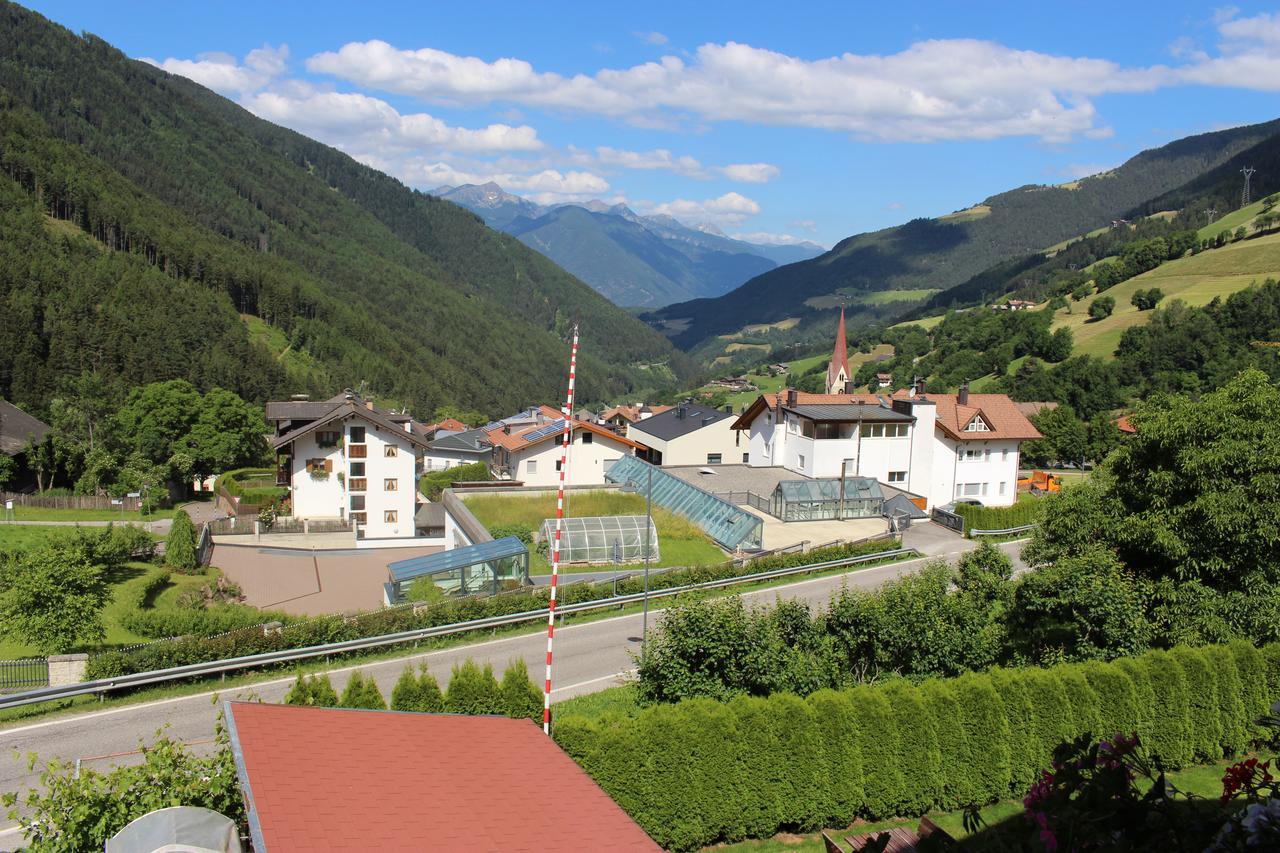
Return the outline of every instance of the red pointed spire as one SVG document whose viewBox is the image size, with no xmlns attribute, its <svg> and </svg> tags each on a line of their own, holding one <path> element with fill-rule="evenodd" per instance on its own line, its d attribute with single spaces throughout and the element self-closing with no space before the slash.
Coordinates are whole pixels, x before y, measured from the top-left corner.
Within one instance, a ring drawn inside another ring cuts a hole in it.
<svg viewBox="0 0 1280 853">
<path fill-rule="evenodd" d="M 846 380 L 852 378 L 847 357 L 847 338 L 844 309 L 842 307 L 839 321 L 833 355 L 828 368 L 828 390 L 838 394 L 843 392 L 843 387 L 835 387 L 841 367 Z"/>
</svg>

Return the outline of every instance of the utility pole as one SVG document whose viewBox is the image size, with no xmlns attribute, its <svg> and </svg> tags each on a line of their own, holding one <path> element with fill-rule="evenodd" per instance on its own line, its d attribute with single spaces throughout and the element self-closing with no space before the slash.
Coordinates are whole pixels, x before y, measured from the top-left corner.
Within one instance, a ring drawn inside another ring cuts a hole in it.
<svg viewBox="0 0 1280 853">
<path fill-rule="evenodd" d="M 1251 201 L 1251 179 L 1256 170 L 1254 167 L 1245 167 L 1240 170 L 1244 177 L 1244 182 L 1242 192 L 1242 207 L 1247 206 Z"/>
<path fill-rule="evenodd" d="M 1216 208 L 1210 208 L 1205 212 L 1207 217 L 1207 224 L 1211 224 L 1216 219 L 1218 212 Z"/>
</svg>

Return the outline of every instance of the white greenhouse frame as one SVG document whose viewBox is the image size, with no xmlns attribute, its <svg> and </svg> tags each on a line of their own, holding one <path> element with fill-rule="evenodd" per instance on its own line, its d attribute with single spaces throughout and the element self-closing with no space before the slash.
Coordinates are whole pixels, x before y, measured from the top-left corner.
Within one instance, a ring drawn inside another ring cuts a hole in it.
<svg viewBox="0 0 1280 853">
<path fill-rule="evenodd" d="M 659 542 L 656 526 L 644 516 L 605 516 L 601 517 L 572 517 L 563 519 L 561 537 L 561 563 L 611 564 L 615 562 L 626 564 L 644 562 L 646 525 L 649 530 L 649 563 L 656 563 L 659 558 Z M 546 519 L 542 526 L 542 537 L 548 544 L 548 555 L 554 542 L 556 519 Z"/>
</svg>

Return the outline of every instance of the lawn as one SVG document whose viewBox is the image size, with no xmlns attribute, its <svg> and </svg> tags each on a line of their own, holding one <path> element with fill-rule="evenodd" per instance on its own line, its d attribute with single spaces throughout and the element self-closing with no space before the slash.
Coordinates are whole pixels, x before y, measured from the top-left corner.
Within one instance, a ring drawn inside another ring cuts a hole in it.
<svg viewBox="0 0 1280 853">
<path fill-rule="evenodd" d="M 0 551 L 21 550 L 55 542 L 61 539 L 72 538 L 75 534 L 75 528 L 58 526 L 37 526 L 14 524 L 0 524 Z"/>
<path fill-rule="evenodd" d="M 696 527 L 683 518 L 658 507 L 653 507 L 653 515 L 658 534 L 659 559 L 650 565 L 656 567 L 687 566 L 719 563 L 727 559 L 726 554 Z M 476 495 L 464 498 L 466 504 L 481 523 L 490 528 L 505 525 L 523 525 L 540 532 L 543 520 L 555 517 L 556 498 L 553 493 L 543 496 Z M 642 515 L 646 512 L 644 496 L 613 491 L 592 491 L 583 493 L 569 492 L 566 496 L 566 515 L 581 517 L 624 515 Z M 550 570 L 549 562 L 535 551 L 530 552 L 530 574 L 547 574 Z M 583 566 L 578 570 L 596 570 Z"/>
<path fill-rule="evenodd" d="M 156 510 L 151 513 L 144 515 L 137 511 L 122 512 L 118 509 L 88 509 L 32 507 L 15 505 L 14 512 L 14 521 L 19 524 L 26 521 L 117 521 L 128 522 L 151 521 L 172 518 L 175 512 L 173 508 Z"/>
<path fill-rule="evenodd" d="M 893 324 L 890 328 L 900 328 L 910 326 L 918 326 L 923 329 L 928 330 L 940 324 L 945 317 L 945 314 L 942 314 L 914 320 L 904 321 Z"/>
</svg>

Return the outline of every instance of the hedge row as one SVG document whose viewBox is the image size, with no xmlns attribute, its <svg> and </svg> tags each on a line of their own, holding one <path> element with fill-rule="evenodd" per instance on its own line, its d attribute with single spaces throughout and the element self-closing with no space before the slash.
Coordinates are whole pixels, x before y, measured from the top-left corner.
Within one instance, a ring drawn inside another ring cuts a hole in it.
<svg viewBox="0 0 1280 853">
<path fill-rule="evenodd" d="M 247 488 L 239 480 L 239 476 L 256 477 L 269 475 L 274 477 L 276 470 L 269 468 L 242 468 L 223 473 L 218 478 L 218 483 L 225 488 L 227 492 L 241 500 L 244 504 L 266 505 L 288 496 L 288 489 L 278 486 Z"/>
<path fill-rule="evenodd" d="M 1038 523 L 1042 506 L 1039 500 L 1019 501 L 1010 507 L 989 507 L 970 504 L 957 504 L 954 512 L 964 519 L 964 534 L 968 536 L 970 529 L 987 530 L 998 530 Z"/>
<path fill-rule="evenodd" d="M 780 693 L 766 699 L 741 696 L 724 703 L 705 698 L 647 708 L 632 718 L 557 719 L 554 734 L 561 746 L 664 848 L 688 851 L 717 842 L 849 824 L 856 818 L 876 820 L 985 803 L 1025 792 L 1059 744 L 1087 732 L 1101 738 L 1137 732 L 1146 754 L 1174 767 L 1242 753 L 1262 734 L 1253 724 L 1280 695 L 1280 643 L 1262 649 L 1239 641 L 1230 645 L 1160 651 L 1117 661 L 994 671 L 914 684 L 901 680 L 842 691 L 823 690 L 804 699 Z"/>
<path fill-rule="evenodd" d="M 87 676 L 98 679 L 260 653 L 364 638 L 546 608 L 550 591 L 546 586 L 493 596 L 450 600 L 436 605 L 378 610 L 352 617 L 330 616 L 290 622 L 277 632 L 266 634 L 258 628 L 215 637 L 191 636 L 169 642 L 154 643 L 132 652 L 106 652 L 90 659 Z M 900 546 L 894 539 L 767 557 L 739 566 L 732 562 L 673 570 L 649 576 L 650 591 L 890 550 Z M 572 583 L 559 587 L 556 600 L 562 605 L 606 599 L 615 595 L 612 581 Z M 643 592 L 643 577 L 635 576 L 619 582 L 616 589 L 619 596 Z M 277 614 L 262 613 L 264 620 Z"/>
</svg>

